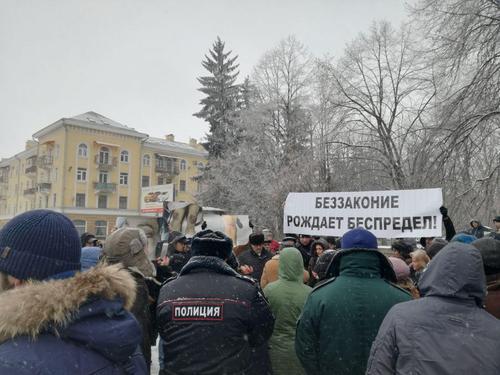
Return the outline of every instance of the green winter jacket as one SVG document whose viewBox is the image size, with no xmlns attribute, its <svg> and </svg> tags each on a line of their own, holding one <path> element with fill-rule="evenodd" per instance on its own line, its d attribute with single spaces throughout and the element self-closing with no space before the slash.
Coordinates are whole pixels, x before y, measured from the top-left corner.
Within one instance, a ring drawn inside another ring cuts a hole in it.
<svg viewBox="0 0 500 375">
<path fill-rule="evenodd" d="M 392 306 L 398 303 L 411 300 L 410 294 L 389 283 L 386 279 L 395 280 L 394 272 L 383 254 L 375 250 L 352 249 L 340 251 L 334 258 L 330 267 L 336 277 L 314 289 L 308 298 L 297 326 L 296 341 L 296 353 L 307 373 L 316 375 L 329 374 L 361 375 L 365 373 L 371 345 L 386 314 Z"/>
<path fill-rule="evenodd" d="M 296 324 L 308 295 L 312 288 L 303 284 L 303 260 L 300 252 L 294 248 L 286 248 L 280 252 L 279 261 L 279 279 L 265 287 L 264 292 L 269 301 L 273 314 L 276 319 L 273 334 L 269 342 L 271 363 L 274 375 L 300 375 L 305 373 L 295 353 L 294 347 Z"/>
</svg>

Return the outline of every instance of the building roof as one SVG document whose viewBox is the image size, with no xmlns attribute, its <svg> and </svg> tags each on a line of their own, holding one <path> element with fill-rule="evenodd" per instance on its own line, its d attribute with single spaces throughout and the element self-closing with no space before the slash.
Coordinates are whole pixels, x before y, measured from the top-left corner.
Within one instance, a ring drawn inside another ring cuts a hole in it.
<svg viewBox="0 0 500 375">
<path fill-rule="evenodd" d="M 61 127 L 65 124 L 73 125 L 96 130 L 99 130 L 146 139 L 149 135 L 147 134 L 139 132 L 133 128 L 119 123 L 93 111 L 90 111 L 79 115 L 68 118 L 63 118 L 44 128 L 34 134 L 33 137 L 38 138 L 47 134 Z"/>
<path fill-rule="evenodd" d="M 189 144 L 180 142 L 170 141 L 160 138 L 150 137 L 145 140 L 145 146 L 153 149 L 160 152 L 175 152 L 184 154 L 188 154 L 196 156 L 206 157 L 208 156 L 208 152 L 204 150 L 201 150 Z"/>
<path fill-rule="evenodd" d="M 115 121 L 93 111 L 90 111 L 70 118 L 73 119 L 100 124 L 106 126 L 111 126 L 119 128 L 124 129 L 135 131 L 135 129 L 122 124 Z"/>
<path fill-rule="evenodd" d="M 61 127 L 65 124 L 73 125 L 96 130 L 100 130 L 139 138 L 144 141 L 144 145 L 156 152 L 186 154 L 201 157 L 208 157 L 208 152 L 187 143 L 166 140 L 166 139 L 151 137 L 148 134 L 140 132 L 133 128 L 120 123 L 93 111 L 90 111 L 85 113 L 68 118 L 63 118 L 44 128 L 34 134 L 33 138 L 39 138 Z"/>
</svg>

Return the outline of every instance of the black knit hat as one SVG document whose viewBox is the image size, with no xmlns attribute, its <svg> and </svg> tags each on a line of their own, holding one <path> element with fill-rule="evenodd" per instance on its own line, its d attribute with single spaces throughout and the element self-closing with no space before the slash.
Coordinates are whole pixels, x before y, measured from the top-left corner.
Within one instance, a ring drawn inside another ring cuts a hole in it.
<svg viewBox="0 0 500 375">
<path fill-rule="evenodd" d="M 78 233 L 70 219 L 63 215 L 49 210 L 35 210 L 18 215 L 8 222 L 0 232 L 0 271 L 22 280 L 33 279 L 42 280 L 54 275 L 72 271 L 80 270 L 81 245 Z"/>
<path fill-rule="evenodd" d="M 265 241 L 264 234 L 260 233 L 251 233 L 249 237 L 249 243 L 253 245 L 259 245 L 264 244 Z"/>
<path fill-rule="evenodd" d="M 500 273 L 500 241 L 490 237 L 486 237 L 474 241 L 472 244 L 475 247 L 480 251 L 482 257 L 485 273 L 487 275 L 491 275 L 495 274 Z"/>
<path fill-rule="evenodd" d="M 391 247 L 399 253 L 403 258 L 408 259 L 410 258 L 410 254 L 413 250 L 412 246 L 410 245 L 406 242 L 402 240 L 396 240 L 396 241 L 392 243 Z"/>
<path fill-rule="evenodd" d="M 427 254 L 430 258 L 431 259 L 435 257 L 448 243 L 445 239 L 435 238 L 427 248 L 426 250 Z"/>
<path fill-rule="evenodd" d="M 211 230 L 205 230 L 197 233 L 193 238 L 191 246 L 191 252 L 193 256 L 214 256 L 223 259 L 227 259 L 231 254 L 233 245 L 232 240 L 223 233 L 218 231 L 215 232 Z"/>
</svg>

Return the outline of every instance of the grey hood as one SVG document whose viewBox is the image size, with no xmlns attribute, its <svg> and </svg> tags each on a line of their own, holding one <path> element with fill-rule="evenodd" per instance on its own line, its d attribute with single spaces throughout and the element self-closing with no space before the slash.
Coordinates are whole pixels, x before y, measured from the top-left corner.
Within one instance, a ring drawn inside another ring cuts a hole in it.
<svg viewBox="0 0 500 375">
<path fill-rule="evenodd" d="M 423 296 L 431 296 L 448 297 L 462 299 L 473 299 L 477 305 L 482 306 L 486 295 L 486 280 L 481 255 L 478 249 L 468 244 L 453 242 L 443 248 L 432 260 L 423 275 L 419 283 L 419 290 Z"/>
</svg>

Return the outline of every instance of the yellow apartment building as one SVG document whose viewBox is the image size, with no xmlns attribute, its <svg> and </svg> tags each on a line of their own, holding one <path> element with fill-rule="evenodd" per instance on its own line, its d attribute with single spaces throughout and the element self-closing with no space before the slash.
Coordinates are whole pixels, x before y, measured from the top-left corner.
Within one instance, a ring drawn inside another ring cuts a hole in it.
<svg viewBox="0 0 500 375">
<path fill-rule="evenodd" d="M 28 141 L 24 150 L 14 156 L 0 161 L 0 226 L 19 213 L 32 209 L 45 208 L 63 213 L 72 219 L 80 233 L 86 231 L 94 233 L 103 239 L 112 228 L 117 216 L 138 216 L 140 211 L 141 188 L 153 185 L 174 184 L 174 201 L 195 201 L 199 188 L 199 177 L 208 155 L 203 146 L 193 139 L 186 143 L 176 142 L 172 133 L 163 138 L 155 138 L 94 112 L 88 112 L 74 117 L 61 119 L 35 133 L 32 140 Z"/>
</svg>

